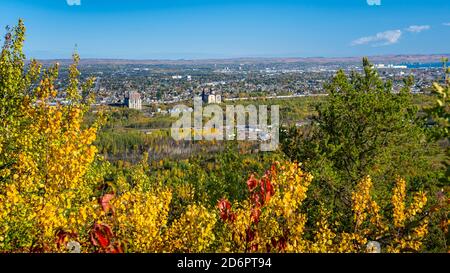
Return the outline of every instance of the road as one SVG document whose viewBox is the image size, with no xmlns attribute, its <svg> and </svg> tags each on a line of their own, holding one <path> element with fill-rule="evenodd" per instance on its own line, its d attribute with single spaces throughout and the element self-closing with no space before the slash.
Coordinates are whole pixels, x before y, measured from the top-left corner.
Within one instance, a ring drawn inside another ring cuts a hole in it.
<svg viewBox="0 0 450 273">
<path fill-rule="evenodd" d="M 328 94 L 306 94 L 308 95 L 302 94 L 297 94 L 295 95 L 277 96 L 272 96 L 256 97 L 252 97 L 234 98 L 224 98 L 223 101 L 232 101 L 249 100 L 253 100 L 272 99 L 287 99 L 292 98 L 307 97 L 311 97 L 328 96 Z"/>
</svg>

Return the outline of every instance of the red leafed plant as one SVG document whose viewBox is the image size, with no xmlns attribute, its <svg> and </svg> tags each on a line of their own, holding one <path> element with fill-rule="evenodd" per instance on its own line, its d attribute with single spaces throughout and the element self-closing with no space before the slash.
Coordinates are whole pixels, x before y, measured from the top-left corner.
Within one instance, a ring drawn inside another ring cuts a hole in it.
<svg viewBox="0 0 450 273">
<path fill-rule="evenodd" d="M 276 170 L 273 166 L 269 171 L 266 172 L 264 176 L 260 180 L 256 179 L 254 175 L 252 175 L 247 182 L 248 188 L 251 194 L 252 207 L 253 207 L 252 211 L 257 211 L 261 209 L 267 202 L 269 202 L 270 198 L 274 195 L 275 191 L 271 182 L 276 174 Z M 257 222 L 257 218 L 255 218 L 255 222 Z"/>
<path fill-rule="evenodd" d="M 250 251 L 254 252 L 258 251 L 258 244 L 253 242 L 255 238 L 257 230 L 256 226 L 259 222 L 263 206 L 268 203 L 275 192 L 272 182 L 275 178 L 277 174 L 277 169 L 275 163 L 264 175 L 260 180 L 253 173 L 246 182 L 250 195 L 250 207 L 251 211 L 250 218 L 250 226 L 247 227 L 245 236 L 246 246 L 246 251 Z M 236 214 L 232 212 L 230 201 L 223 199 L 219 201 L 218 206 L 220 212 L 220 216 L 223 221 L 232 224 L 236 218 Z M 282 242 L 277 245 L 282 245 Z"/>
<path fill-rule="evenodd" d="M 256 179 L 254 174 L 253 173 L 247 181 L 247 185 L 250 192 L 254 190 L 257 186 L 258 184 L 258 180 Z"/>
<path fill-rule="evenodd" d="M 77 234 L 72 232 L 67 232 L 61 229 L 56 232 L 56 239 L 57 247 L 59 248 L 64 247 L 70 238 L 76 238 L 77 236 Z"/>
<path fill-rule="evenodd" d="M 231 205 L 229 201 L 225 199 L 221 199 L 218 203 L 220 214 L 221 219 L 224 221 L 234 222 L 236 216 L 231 210 Z"/>
<path fill-rule="evenodd" d="M 114 197 L 114 194 L 106 194 L 101 197 L 100 196 L 99 202 L 102 207 L 103 211 L 106 212 L 110 211 L 111 210 L 114 214 L 114 210 L 111 204 L 110 203 L 110 199 L 111 201 Z"/>
<path fill-rule="evenodd" d="M 114 235 L 111 229 L 108 225 L 96 223 L 91 231 L 90 238 L 93 245 L 99 248 L 99 252 L 112 253 L 122 253 L 123 251 L 119 243 L 113 243 Z"/>
</svg>

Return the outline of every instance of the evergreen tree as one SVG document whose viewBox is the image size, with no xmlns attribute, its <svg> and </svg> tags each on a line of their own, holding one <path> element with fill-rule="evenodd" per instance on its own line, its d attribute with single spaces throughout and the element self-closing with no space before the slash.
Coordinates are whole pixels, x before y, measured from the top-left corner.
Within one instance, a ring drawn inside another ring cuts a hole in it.
<svg viewBox="0 0 450 273">
<path fill-rule="evenodd" d="M 397 93 L 393 88 L 392 81 L 383 81 L 373 66 L 365 57 L 363 63 L 363 73 L 351 72 L 348 77 L 342 70 L 337 73 L 330 83 L 325 86 L 328 96 L 327 101 L 316 106 L 317 114 L 309 127 L 300 129 L 292 128 L 283 134 L 282 141 L 282 149 L 292 159 L 303 163 L 305 168 L 313 173 L 315 180 L 315 191 L 321 194 L 321 203 L 325 202 L 334 205 L 348 207 L 350 199 L 349 194 L 356 183 L 366 175 L 371 175 L 378 188 L 382 191 L 387 191 L 392 187 L 392 183 L 398 175 L 408 178 L 419 175 L 426 176 L 430 164 L 426 161 L 426 152 L 429 150 L 423 127 L 417 115 L 419 109 L 413 104 L 410 89 L 413 82 L 412 76 L 404 79 L 404 86 Z"/>
</svg>

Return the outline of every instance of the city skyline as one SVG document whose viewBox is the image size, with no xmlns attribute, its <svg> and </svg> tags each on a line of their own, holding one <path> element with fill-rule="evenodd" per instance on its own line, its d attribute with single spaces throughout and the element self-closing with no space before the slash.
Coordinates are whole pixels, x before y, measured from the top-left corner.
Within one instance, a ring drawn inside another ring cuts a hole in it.
<svg viewBox="0 0 450 273">
<path fill-rule="evenodd" d="M 27 56 L 43 59 L 68 59 L 76 47 L 82 58 L 126 59 L 199 59 L 294 57 L 342 57 L 409 54 L 447 54 L 450 41 L 450 19 L 448 15 L 450 3 L 438 0 L 426 1 L 381 1 L 363 0 L 341 1 L 334 0 L 310 1 L 221 1 L 217 0 L 167 1 L 72 0 L 42 1 L 17 0 L 5 2 L 0 0 L 0 8 L 5 15 L 0 20 L 1 25 L 14 25 L 18 18 L 24 18 L 28 31 L 25 51 Z"/>
</svg>

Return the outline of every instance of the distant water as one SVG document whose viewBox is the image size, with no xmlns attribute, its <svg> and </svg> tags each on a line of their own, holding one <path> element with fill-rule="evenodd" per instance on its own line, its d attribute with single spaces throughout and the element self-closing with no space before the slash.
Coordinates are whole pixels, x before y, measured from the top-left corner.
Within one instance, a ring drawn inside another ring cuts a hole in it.
<svg viewBox="0 0 450 273">
<path fill-rule="evenodd" d="M 436 62 L 432 63 L 404 63 L 400 65 L 406 65 L 408 68 L 413 69 L 430 68 L 442 68 L 442 63 L 440 62 Z"/>
</svg>

